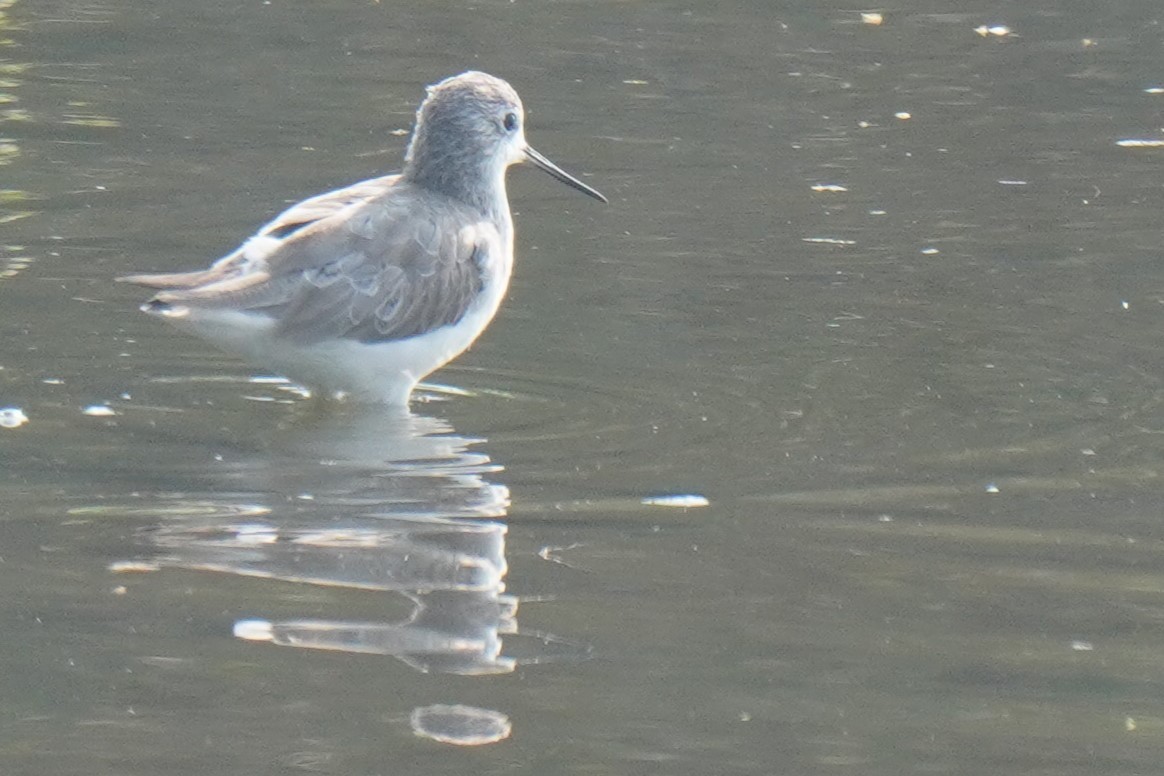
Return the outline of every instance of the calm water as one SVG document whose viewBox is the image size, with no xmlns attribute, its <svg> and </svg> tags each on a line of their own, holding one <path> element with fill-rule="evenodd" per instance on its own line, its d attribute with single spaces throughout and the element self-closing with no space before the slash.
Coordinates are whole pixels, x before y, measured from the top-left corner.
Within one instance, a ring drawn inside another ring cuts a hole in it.
<svg viewBox="0 0 1164 776">
<path fill-rule="evenodd" d="M 999 3 L 897 3 L 878 27 L 836 4 L 527 3 L 251 2 L 77 3 L 3 2 L 0 102 L 0 406 L 19 407 L 29 422 L 0 432 L 0 711 L 0 771 L 15 774 L 293 773 L 1146 774 L 1164 769 L 1164 267 L 1159 256 L 1164 149 L 1119 142 L 1162 139 L 1159 1 Z M 406 416 L 314 405 L 235 360 L 138 314 L 139 292 L 110 282 L 122 272 L 193 269 L 224 253 L 288 201 L 396 168 L 423 85 L 472 66 L 510 79 L 526 100 L 532 144 L 612 197 L 605 208 L 528 169 L 511 173 L 520 258 L 510 297 L 492 328 Z M 507 741 L 474 747 L 450 746 L 449 737 L 505 735 Z M 493 715 L 466 723 L 436 704 L 470 706 Z"/>
</svg>

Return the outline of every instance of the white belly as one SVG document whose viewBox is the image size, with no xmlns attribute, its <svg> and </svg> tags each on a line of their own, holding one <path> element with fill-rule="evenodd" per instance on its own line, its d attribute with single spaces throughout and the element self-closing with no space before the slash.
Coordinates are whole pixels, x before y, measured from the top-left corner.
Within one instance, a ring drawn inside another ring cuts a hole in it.
<svg viewBox="0 0 1164 776">
<path fill-rule="evenodd" d="M 264 316 L 231 310 L 177 307 L 162 314 L 167 320 L 204 338 L 228 351 L 238 353 L 306 387 L 359 401 L 406 405 L 412 390 L 420 380 L 467 349 L 493 318 L 506 292 L 512 266 L 511 252 L 506 244 L 498 259 L 485 268 L 485 282 L 480 294 L 459 321 L 407 339 L 368 343 L 347 339 L 332 339 L 306 344 L 276 336 L 274 320 Z"/>
</svg>

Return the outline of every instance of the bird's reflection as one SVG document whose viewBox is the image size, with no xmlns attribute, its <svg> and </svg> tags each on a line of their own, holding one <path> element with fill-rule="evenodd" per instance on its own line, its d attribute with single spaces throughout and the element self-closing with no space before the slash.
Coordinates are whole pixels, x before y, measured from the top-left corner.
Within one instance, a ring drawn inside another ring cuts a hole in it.
<svg viewBox="0 0 1164 776">
<path fill-rule="evenodd" d="M 228 477 L 249 486 L 233 494 L 248 503 L 189 503 L 189 510 L 167 506 L 167 520 L 146 532 L 157 568 L 176 567 L 305 583 L 398 592 L 412 602 L 412 615 L 400 622 L 246 619 L 235 624 L 236 637 L 288 646 L 391 655 L 419 670 L 462 674 L 486 674 L 513 671 L 517 661 L 502 654 L 502 635 L 516 633 L 517 599 L 505 594 L 505 525 L 495 519 L 505 515 L 509 501 L 508 489 L 484 478 L 500 470 L 484 453 L 471 449 L 482 441 L 458 436 L 445 421 L 409 413 L 334 408 L 323 414 L 299 419 L 274 432 L 259 455 L 228 468 Z"/>
<path fill-rule="evenodd" d="M 224 524 L 199 524 L 184 520 L 157 528 L 151 535 L 155 546 L 175 552 L 173 556 L 163 556 L 164 562 L 190 568 L 316 584 L 398 592 L 444 590 L 463 592 L 502 592 L 507 569 L 504 554 L 505 526 L 498 522 L 375 516 L 376 526 L 361 526 L 282 529 L 268 521 Z"/>
<path fill-rule="evenodd" d="M 305 511 L 317 513 L 321 506 L 337 510 L 374 510 L 379 515 L 449 518 L 460 517 L 497 518 L 506 515 L 510 494 L 505 486 L 488 482 L 485 477 L 502 469 L 477 449 L 485 440 L 458 435 L 447 421 L 402 410 L 348 406 L 314 406 L 305 414 L 294 416 L 270 433 L 254 466 L 240 465 L 238 472 L 250 486 L 286 495 L 298 502 L 314 501 Z"/>
<path fill-rule="evenodd" d="M 415 603 L 414 616 L 401 623 L 342 622 L 323 620 L 289 620 L 285 621 L 245 620 L 237 622 L 233 631 L 238 638 L 271 642 L 279 645 L 395 656 L 417 670 L 466 675 L 508 673 L 516 667 L 517 660 L 501 655 L 501 635 L 515 633 L 517 601 L 514 597 L 478 591 L 435 590 L 408 595 Z"/>
</svg>

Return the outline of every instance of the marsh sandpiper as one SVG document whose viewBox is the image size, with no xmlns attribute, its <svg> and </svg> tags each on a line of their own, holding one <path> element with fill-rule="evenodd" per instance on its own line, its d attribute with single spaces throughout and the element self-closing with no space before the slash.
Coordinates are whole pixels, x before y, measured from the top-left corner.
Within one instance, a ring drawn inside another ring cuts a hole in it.
<svg viewBox="0 0 1164 776">
<path fill-rule="evenodd" d="M 234 251 L 204 270 L 184 273 L 131 275 L 120 280 L 160 290 L 141 308 L 323 394 L 405 406 L 417 382 L 468 348 L 493 318 L 505 294 L 513 266 L 513 225 L 506 190 L 506 170 L 515 163 L 529 162 L 564 183 L 604 203 L 606 197 L 556 166 L 526 143 L 522 101 L 506 81 L 472 70 L 432 85 L 418 110 L 402 173 L 367 180 L 305 200 L 284 211 Z"/>
</svg>

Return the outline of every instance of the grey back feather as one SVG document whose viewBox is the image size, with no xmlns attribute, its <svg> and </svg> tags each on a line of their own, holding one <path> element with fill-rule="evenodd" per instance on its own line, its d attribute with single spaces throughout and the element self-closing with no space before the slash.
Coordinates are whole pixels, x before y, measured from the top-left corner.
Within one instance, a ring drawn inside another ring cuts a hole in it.
<svg viewBox="0 0 1164 776">
<path fill-rule="evenodd" d="M 501 238 L 496 227 L 477 210 L 389 175 L 308 199 L 282 213 L 238 249 L 205 272 L 200 285 L 185 288 L 180 284 L 158 295 L 158 301 L 205 308 L 233 308 L 272 317 L 278 334 L 305 344 L 337 337 L 373 342 L 407 338 L 459 321 L 483 286 L 482 260 L 492 247 L 500 248 Z"/>
</svg>

